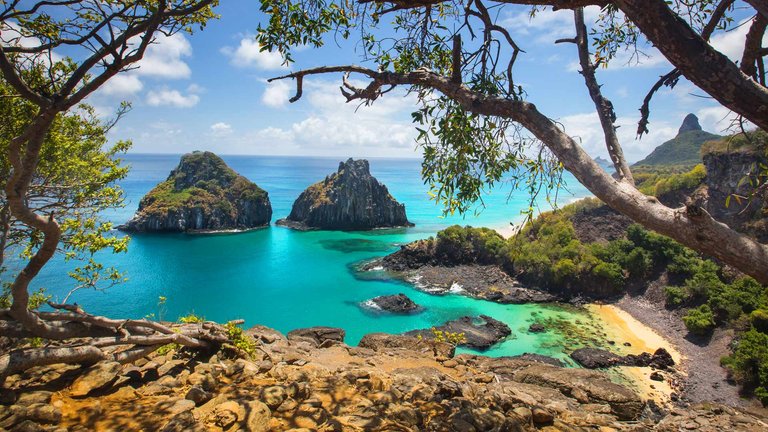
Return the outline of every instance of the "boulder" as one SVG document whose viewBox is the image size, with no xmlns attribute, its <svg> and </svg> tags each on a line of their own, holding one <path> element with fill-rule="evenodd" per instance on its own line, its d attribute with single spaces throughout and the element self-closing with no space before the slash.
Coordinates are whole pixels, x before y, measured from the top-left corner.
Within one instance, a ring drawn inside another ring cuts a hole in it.
<svg viewBox="0 0 768 432">
<path fill-rule="evenodd" d="M 430 353 L 437 357 L 444 357 L 448 358 L 453 357 L 455 351 L 455 347 L 448 343 L 435 341 L 434 339 L 420 339 L 412 336 L 385 334 L 387 333 L 372 333 L 364 336 L 360 341 L 358 346 L 362 348 L 367 348 L 379 352 L 385 351 L 391 349 L 404 349 L 417 352 Z"/>
<path fill-rule="evenodd" d="M 344 341 L 345 331 L 340 328 L 318 326 L 309 328 L 297 329 L 289 332 L 287 335 L 288 340 L 308 340 L 313 342 L 318 346 L 322 345 L 327 341 L 342 343 Z"/>
<path fill-rule="evenodd" d="M 76 379 L 72 384 L 70 389 L 72 396 L 78 397 L 85 396 L 92 392 L 107 387 L 116 380 L 120 372 L 121 367 L 119 363 L 106 361 L 95 364 L 92 366 Z"/>
<path fill-rule="evenodd" d="M 389 295 L 376 297 L 364 303 L 369 303 L 382 310 L 393 313 L 402 314 L 408 314 L 422 311 L 423 309 L 404 294 L 400 293 L 395 295 Z"/>
<path fill-rule="evenodd" d="M 534 323 L 529 326 L 528 331 L 528 332 L 533 333 L 539 333 L 546 332 L 546 330 L 545 326 L 539 323 Z"/>
<path fill-rule="evenodd" d="M 458 345 L 480 350 L 485 350 L 509 336 L 512 333 L 510 328 L 504 323 L 485 315 L 481 315 L 478 317 L 471 317 L 467 316 L 451 321 L 445 323 L 432 329 L 416 330 L 405 333 L 406 335 L 417 336 L 421 335 L 423 338 L 434 339 L 437 332 L 460 334 L 464 334 L 464 341 Z"/>
<path fill-rule="evenodd" d="M 608 377 L 600 372 L 574 368 L 560 368 L 542 364 L 530 366 L 514 373 L 513 379 L 518 382 L 553 388 L 568 396 L 572 397 L 582 404 L 589 403 L 610 405 L 612 413 L 622 420 L 636 420 L 641 414 L 645 406 L 643 401 L 638 394 L 628 388 L 610 381 Z"/>
<path fill-rule="evenodd" d="M 210 152 L 198 152 L 183 155 L 179 164 L 170 174 L 167 179 L 156 186 L 140 201 L 138 210 L 132 219 L 117 228 L 129 232 L 174 232 L 240 230 L 251 229 L 268 225 L 272 215 L 272 209 L 267 192 L 233 170 L 218 156 Z"/>
<path fill-rule="evenodd" d="M 413 226 L 407 219 L 404 205 L 397 202 L 390 194 L 387 188 L 370 174 L 368 160 L 355 160 L 351 159 L 340 163 L 337 172 L 328 176 L 322 181 L 312 185 L 302 192 L 293 205 L 291 212 L 287 218 L 279 220 L 277 224 L 297 229 L 362 230 L 368 230 L 376 228 Z"/>
</svg>

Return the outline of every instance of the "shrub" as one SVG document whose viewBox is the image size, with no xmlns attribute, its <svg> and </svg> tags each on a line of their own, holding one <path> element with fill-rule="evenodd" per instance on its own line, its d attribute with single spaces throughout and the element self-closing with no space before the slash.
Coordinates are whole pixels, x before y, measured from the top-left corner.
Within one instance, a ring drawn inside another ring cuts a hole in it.
<svg viewBox="0 0 768 432">
<path fill-rule="evenodd" d="M 762 333 L 752 328 L 743 334 L 737 343 L 732 355 L 723 358 L 721 362 L 730 372 L 736 381 L 743 385 L 744 389 L 754 394 L 764 405 L 768 405 L 768 334 Z"/>
<path fill-rule="evenodd" d="M 640 248 L 635 248 L 626 257 L 624 267 L 628 272 L 631 278 L 643 278 L 649 274 L 653 265 L 652 254 L 644 249 Z"/>
<path fill-rule="evenodd" d="M 666 306 L 671 307 L 676 307 L 680 306 L 685 303 L 690 299 L 690 295 L 687 289 L 683 287 L 671 286 L 666 286 L 665 289 L 666 300 L 665 302 Z"/>
<path fill-rule="evenodd" d="M 624 283 L 624 278 L 621 267 L 614 263 L 610 263 L 602 262 L 593 268 L 592 273 L 595 277 L 603 280 L 610 288 L 617 289 L 622 287 Z"/>
<path fill-rule="evenodd" d="M 750 321 L 752 325 L 756 330 L 764 333 L 768 333 L 768 310 L 764 309 L 756 309 L 750 313 Z"/>
<path fill-rule="evenodd" d="M 711 333 L 715 326 L 714 314 L 708 305 L 705 304 L 697 308 L 689 310 L 683 318 L 684 323 L 689 332 L 699 335 L 705 335 Z"/>
</svg>

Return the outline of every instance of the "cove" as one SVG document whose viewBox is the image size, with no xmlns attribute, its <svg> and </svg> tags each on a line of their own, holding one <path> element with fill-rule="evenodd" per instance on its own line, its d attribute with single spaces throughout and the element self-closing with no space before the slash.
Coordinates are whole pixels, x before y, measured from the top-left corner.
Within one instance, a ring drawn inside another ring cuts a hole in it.
<svg viewBox="0 0 768 432">
<path fill-rule="evenodd" d="M 389 188 L 391 194 L 406 205 L 407 217 L 417 226 L 410 228 L 358 232 L 312 231 L 302 232 L 275 226 L 244 233 L 203 235 L 177 234 L 133 234 L 127 254 L 102 253 L 97 257 L 107 266 L 115 266 L 126 274 L 129 280 L 104 292 L 89 290 L 78 291 L 72 299 L 91 313 L 120 317 L 140 318 L 149 316 L 170 321 L 191 312 L 219 322 L 242 317 L 248 325 L 261 324 L 286 332 L 296 328 L 324 325 L 344 328 L 347 333 L 346 342 L 354 346 L 364 334 L 375 332 L 399 333 L 419 328 L 427 328 L 466 315 L 485 314 L 507 323 L 513 329 L 513 336 L 483 353 L 494 356 L 519 354 L 530 352 L 566 359 L 565 351 L 579 343 L 600 342 L 601 331 L 586 311 L 551 305 L 502 305 L 457 295 L 435 296 L 417 290 L 410 284 L 384 275 L 358 274 L 354 264 L 393 252 L 402 244 L 433 235 L 442 228 L 454 224 L 503 228 L 520 221 L 520 210 L 528 207 L 528 194 L 523 190 L 510 192 L 508 184 L 501 184 L 484 197 L 485 208 L 473 215 L 443 217 L 440 207 L 428 198 L 428 188 L 420 179 L 421 161 L 413 159 L 370 159 L 371 173 Z M 293 201 L 304 188 L 335 171 L 340 158 L 222 156 L 231 167 L 269 192 L 273 208 L 273 222 L 289 213 Z M 125 161 L 132 167 L 129 176 L 120 183 L 126 194 L 126 207 L 103 215 L 117 224 L 129 220 L 144 194 L 165 178 L 178 161 L 179 155 L 128 155 Z M 423 313 L 403 316 L 386 315 L 360 305 L 372 297 L 403 292 L 425 308 Z M 73 281 L 64 275 L 74 266 L 58 257 L 35 280 L 35 288 L 44 287 L 56 298 L 61 298 L 73 287 Z M 560 204 L 588 195 L 587 191 L 566 173 L 567 191 L 560 191 Z M 527 327 L 535 321 L 551 322 L 551 331 L 539 334 L 527 333 Z M 160 296 L 167 298 L 164 304 L 157 304 Z M 551 209 L 541 201 L 541 211 Z M 574 340 L 574 332 L 581 334 L 578 342 Z"/>
</svg>

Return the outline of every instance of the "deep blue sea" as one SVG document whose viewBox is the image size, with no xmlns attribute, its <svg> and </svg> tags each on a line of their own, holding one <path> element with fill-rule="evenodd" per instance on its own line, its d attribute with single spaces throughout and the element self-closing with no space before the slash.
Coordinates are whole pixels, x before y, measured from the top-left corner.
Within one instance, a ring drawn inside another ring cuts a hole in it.
<svg viewBox="0 0 768 432">
<path fill-rule="evenodd" d="M 297 231 L 274 225 L 274 221 L 288 215 L 293 202 L 303 189 L 337 170 L 340 159 L 334 158 L 222 156 L 232 168 L 268 191 L 273 208 L 273 225 L 265 229 L 239 234 L 197 235 L 175 234 L 132 235 L 127 254 L 102 253 L 97 257 L 107 266 L 114 265 L 127 274 L 128 281 L 104 291 L 78 291 L 72 299 L 91 313 L 138 318 L 152 314 L 157 318 L 171 320 L 192 312 L 218 322 L 243 317 L 247 325 L 262 324 L 285 332 L 297 328 L 322 325 L 343 327 L 347 332 L 347 343 L 356 344 L 363 335 L 370 332 L 398 333 L 417 328 L 427 328 L 464 315 L 486 314 L 508 323 L 515 335 L 487 353 L 493 355 L 510 355 L 533 352 L 563 357 L 556 333 L 533 335 L 525 331 L 536 314 L 565 314 L 572 313 L 553 307 L 533 305 L 500 305 L 457 295 L 435 296 L 418 291 L 410 284 L 395 280 L 366 280 L 356 277 L 353 263 L 394 252 L 401 244 L 434 235 L 438 230 L 452 224 L 509 228 L 509 223 L 521 221 L 520 210 L 529 204 L 526 191 L 510 191 L 508 185 L 501 185 L 484 198 L 485 208 L 476 215 L 442 217 L 441 207 L 430 199 L 420 176 L 421 161 L 405 159 L 369 159 L 372 174 L 387 186 L 394 197 L 406 205 L 407 216 L 416 226 L 412 228 L 363 232 Z M 128 155 L 124 161 L 131 166 L 130 175 L 119 184 L 125 192 L 126 206 L 104 215 L 116 224 L 127 221 L 136 210 L 141 197 L 159 182 L 164 180 L 179 161 L 179 155 Z M 394 316 L 378 313 L 361 306 L 364 301 L 376 296 L 403 292 L 427 309 L 421 314 L 405 316 Z M 56 298 L 61 299 L 75 283 L 64 274 L 73 266 L 59 258 L 53 261 L 34 282 L 34 287 L 44 287 Z M 566 174 L 567 191 L 560 191 L 560 205 L 589 194 L 586 189 Z M 160 295 L 167 299 L 164 305 L 157 305 Z M 541 211 L 552 209 L 544 204 Z"/>
</svg>

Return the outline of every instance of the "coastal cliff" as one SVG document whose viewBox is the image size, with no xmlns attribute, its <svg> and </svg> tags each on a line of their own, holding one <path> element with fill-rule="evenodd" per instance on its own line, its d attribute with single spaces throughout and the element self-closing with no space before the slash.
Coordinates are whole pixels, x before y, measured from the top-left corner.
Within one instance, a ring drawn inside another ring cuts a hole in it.
<svg viewBox="0 0 768 432">
<path fill-rule="evenodd" d="M 156 186 L 140 201 L 138 211 L 132 219 L 118 228 L 130 232 L 175 232 L 200 231 L 242 230 L 255 228 L 268 225 L 272 215 L 272 209 L 267 192 L 233 170 L 218 156 L 210 152 L 194 152 L 183 155 L 178 166 L 172 171 L 167 179 Z"/>
<path fill-rule="evenodd" d="M 387 188 L 370 174 L 368 160 L 354 160 L 350 158 L 345 162 L 341 162 L 337 172 L 326 177 L 323 181 L 313 184 L 303 192 L 294 203 L 290 214 L 287 218 L 279 220 L 277 224 L 299 229 L 362 230 L 391 227 L 413 226 L 407 219 L 404 205 L 399 203 L 392 197 Z"/>
</svg>

